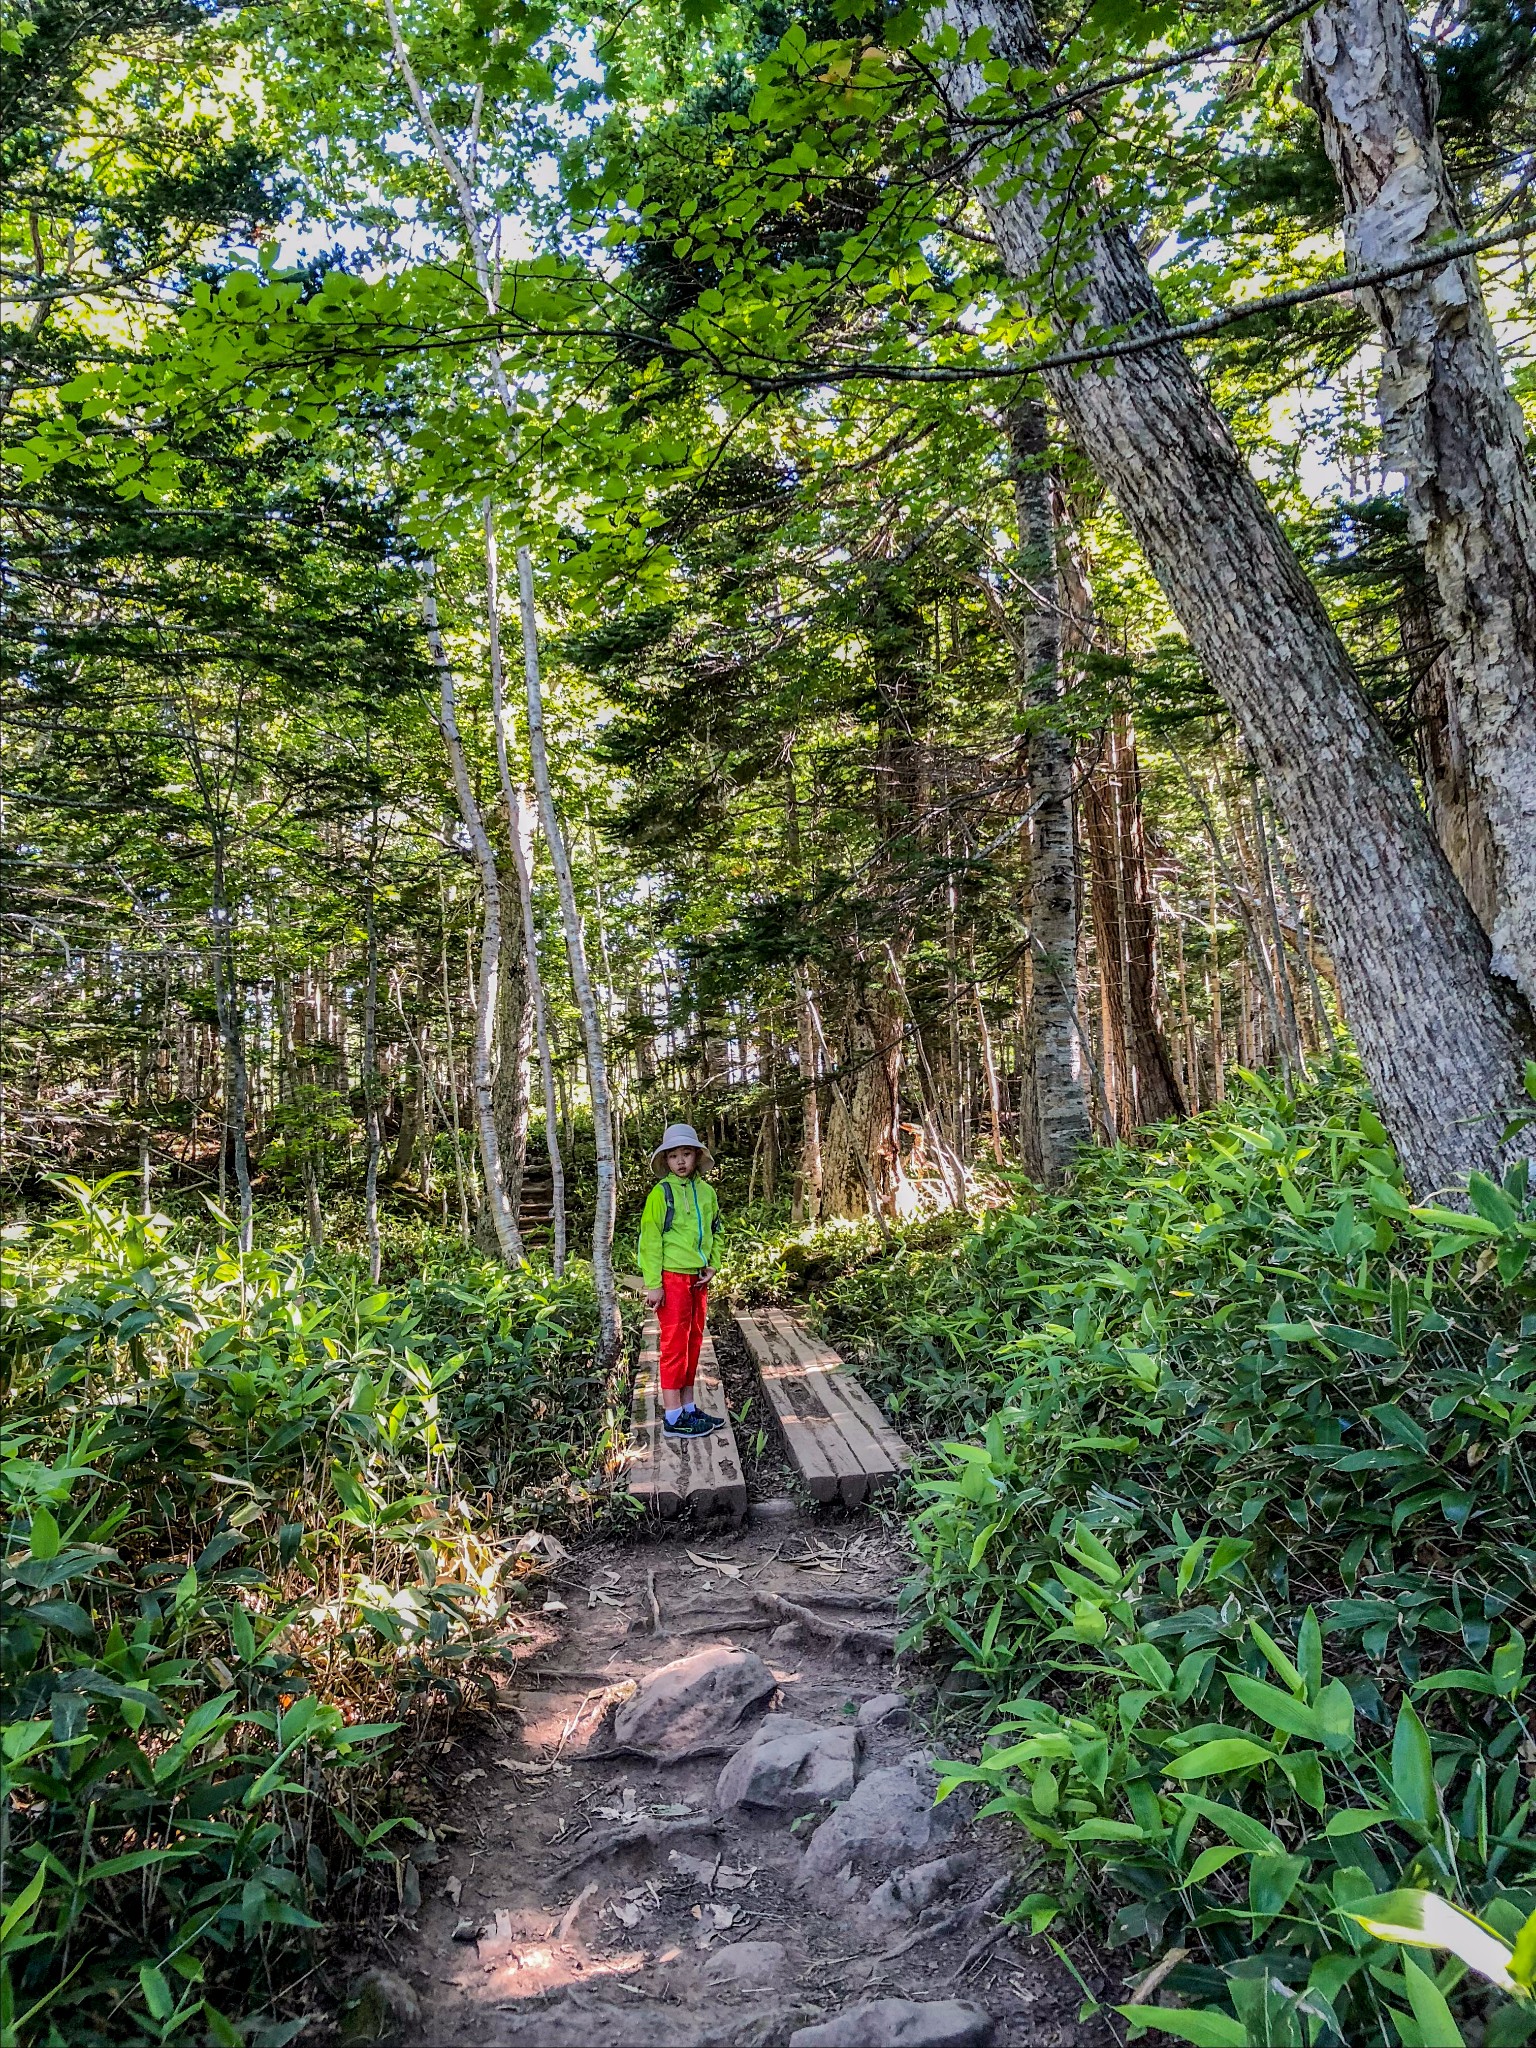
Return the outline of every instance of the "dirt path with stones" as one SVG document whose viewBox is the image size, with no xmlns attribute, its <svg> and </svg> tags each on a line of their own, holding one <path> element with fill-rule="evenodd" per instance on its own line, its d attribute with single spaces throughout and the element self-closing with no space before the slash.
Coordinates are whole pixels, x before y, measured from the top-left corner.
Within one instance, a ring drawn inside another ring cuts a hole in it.
<svg viewBox="0 0 1536 2048">
<path fill-rule="evenodd" d="M 817 1514 L 785 1500 L 759 1504 L 740 1533 L 675 1532 L 588 1550 L 561 1562 L 553 1578 L 552 1640 L 523 1664 L 502 1731 L 459 1742 L 445 1762 L 453 1797 L 415 1914 L 399 1922 L 379 1959 L 387 1968 L 352 2015 L 352 2039 L 397 2039 L 414 2048 L 943 2048 L 1097 2048 L 1108 2036 L 1075 2020 L 1081 1992 L 1053 1957 L 997 1920 L 1019 1860 L 1018 1833 L 971 1820 L 958 1799 L 933 1808 L 932 1738 L 922 1693 L 898 1682 L 889 1653 L 857 1633 L 892 1634 L 896 1596 L 907 1571 L 899 1522 Z M 823 1630 L 786 1618 L 774 1599 L 814 1608 Z M 372 2003 L 382 2024 L 360 2028 Z"/>
</svg>

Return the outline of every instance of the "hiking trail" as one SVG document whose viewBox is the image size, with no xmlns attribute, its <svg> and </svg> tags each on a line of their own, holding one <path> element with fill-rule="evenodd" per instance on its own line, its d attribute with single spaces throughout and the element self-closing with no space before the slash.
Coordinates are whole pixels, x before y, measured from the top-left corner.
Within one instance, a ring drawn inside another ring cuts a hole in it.
<svg viewBox="0 0 1536 2048">
<path fill-rule="evenodd" d="M 1020 1891 L 1021 1835 L 998 1821 L 976 1823 L 960 1798 L 933 1807 L 933 1675 L 896 1669 L 888 1647 L 910 1561 L 899 1517 L 818 1509 L 784 1497 L 756 1502 L 740 1531 L 670 1530 L 553 1554 L 537 1636 L 491 1716 L 442 1746 L 433 1779 L 443 1813 L 419 1874 L 420 1897 L 381 1930 L 348 2024 L 353 2039 L 392 2039 L 420 2048 L 977 2048 L 1088 2048 L 1108 2035 L 1075 2019 L 1082 1993 L 1065 1968 L 996 1917 Z M 818 1625 L 787 1619 L 775 1600 L 814 1611 Z"/>
</svg>

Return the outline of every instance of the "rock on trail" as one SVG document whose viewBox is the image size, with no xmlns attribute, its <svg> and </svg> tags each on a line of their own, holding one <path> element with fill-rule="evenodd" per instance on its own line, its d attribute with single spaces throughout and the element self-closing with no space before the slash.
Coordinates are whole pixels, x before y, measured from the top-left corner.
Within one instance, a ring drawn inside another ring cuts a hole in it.
<svg viewBox="0 0 1536 2048">
<path fill-rule="evenodd" d="M 645 1680 L 634 1697 L 616 1712 L 613 1728 L 616 1745 L 641 1751 L 658 1761 L 720 1746 L 734 1734 L 750 1711 L 766 1702 L 777 1688 L 777 1680 L 762 1659 L 749 1650 L 714 1644 L 668 1664 Z"/>
<path fill-rule="evenodd" d="M 717 1782 L 716 1799 L 721 1811 L 742 1807 L 796 1816 L 821 1811 L 854 1793 L 860 1734 L 855 1726 L 824 1727 L 793 1715 L 770 1714 L 725 1766 Z"/>
<path fill-rule="evenodd" d="M 900 1866 L 924 1860 L 954 1832 L 961 1810 L 954 1799 L 935 1807 L 936 1776 L 925 1758 L 873 1771 L 859 1781 L 850 1798 L 815 1830 L 806 1853 L 803 1872 L 807 1882 L 838 1877 L 847 1870 L 856 1877 L 872 1873 L 882 1878 Z"/>
<path fill-rule="evenodd" d="M 1079 1993 L 1054 1961 L 997 1920 L 1022 1844 L 999 1823 L 974 1824 L 955 1800 L 933 1807 L 934 1774 L 922 1741 L 930 1695 L 896 1692 L 891 1662 L 811 1634 L 785 1643 L 743 1587 L 815 1608 L 818 1592 L 834 1594 L 828 1620 L 854 1606 L 888 1610 L 907 1570 L 892 1531 L 867 1516 L 782 1512 L 735 1534 L 641 1539 L 556 1559 L 561 1608 L 528 1617 L 528 1649 L 493 1718 L 459 1721 L 430 1778 L 437 1805 L 418 1909 L 411 1888 L 354 1964 L 345 2038 L 415 2048 L 995 2048 L 1104 2048 L 1109 2034 L 1074 2019 Z"/>
<path fill-rule="evenodd" d="M 862 2003 L 821 2024 L 798 2030 L 789 2037 L 789 2048 L 984 2048 L 993 2038 L 992 2016 L 973 2004 L 952 1999 L 928 2001 L 889 1998 Z"/>
</svg>

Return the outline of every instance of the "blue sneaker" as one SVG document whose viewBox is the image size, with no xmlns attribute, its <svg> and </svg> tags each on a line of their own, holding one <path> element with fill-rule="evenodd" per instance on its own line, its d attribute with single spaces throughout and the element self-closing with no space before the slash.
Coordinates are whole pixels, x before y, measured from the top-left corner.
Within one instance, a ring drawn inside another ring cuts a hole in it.
<svg viewBox="0 0 1536 2048">
<path fill-rule="evenodd" d="M 697 1423 L 703 1425 L 704 1433 L 710 1433 L 725 1427 L 725 1418 L 712 1415 L 701 1409 L 695 1409 L 692 1419 Z"/>
<path fill-rule="evenodd" d="M 712 1433 L 712 1424 L 704 1419 L 698 1411 L 680 1414 L 674 1422 L 663 1419 L 663 1433 L 666 1438 L 697 1439 Z"/>
</svg>

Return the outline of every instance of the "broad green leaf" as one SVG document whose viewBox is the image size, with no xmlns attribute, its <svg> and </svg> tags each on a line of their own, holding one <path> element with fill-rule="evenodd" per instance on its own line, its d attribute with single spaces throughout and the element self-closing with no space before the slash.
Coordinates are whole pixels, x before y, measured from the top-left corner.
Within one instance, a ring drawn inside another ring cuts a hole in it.
<svg viewBox="0 0 1536 2048">
<path fill-rule="evenodd" d="M 1438 1794 L 1433 1775 L 1433 1755 L 1427 1731 L 1406 1699 L 1399 1709 L 1391 1751 L 1392 1791 L 1402 1813 L 1427 1833 L 1438 1827 L 1440 1816 Z"/>
<path fill-rule="evenodd" d="M 1518 1631 L 1512 1630 L 1508 1640 L 1495 1651 L 1492 1661 L 1492 1675 L 1495 1689 L 1499 1697 L 1512 1700 L 1518 1695 L 1524 1679 L 1525 1646 L 1523 1638 Z"/>
<path fill-rule="evenodd" d="M 1510 1975 L 1518 1985 L 1528 1990 L 1536 1984 L 1536 1911 L 1525 1920 L 1516 1938 L 1508 1966 Z"/>
<path fill-rule="evenodd" d="M 1404 1959 L 1404 1974 L 1409 2001 L 1425 2042 L 1433 2042 L 1436 2048 L 1465 2048 L 1464 2037 L 1457 2026 L 1447 2001 L 1429 1971 L 1411 1954 Z"/>
<path fill-rule="evenodd" d="M 1206 1742 L 1171 1760 L 1165 1767 L 1165 1775 L 1182 1780 L 1194 1780 L 1248 1768 L 1272 1761 L 1273 1752 L 1246 1737 L 1225 1737 Z"/>
<path fill-rule="evenodd" d="M 1148 2005 L 1126 2005 L 1113 2008 L 1117 2014 L 1139 2028 L 1150 2029 L 1193 2044 L 1195 2048 L 1251 2048 L 1246 2027 L 1233 2016 L 1213 2010 L 1184 2010 Z"/>
<path fill-rule="evenodd" d="M 1226 1677 L 1228 1687 L 1243 1705 L 1280 1732 L 1319 1742 L 1323 1740 L 1323 1727 L 1315 1711 L 1291 1694 L 1239 1673 L 1227 1672 Z"/>
<path fill-rule="evenodd" d="M 1233 1807 L 1197 1794 L 1180 1794 L 1180 1804 L 1186 1811 L 1196 1814 L 1220 1830 L 1231 1841 L 1246 1849 L 1260 1852 L 1269 1851 L 1283 1853 L 1285 1848 L 1279 1837 L 1255 1816 Z"/>
<path fill-rule="evenodd" d="M 1322 1687 L 1323 1657 L 1322 1632 L 1314 1609 L 1309 1605 L 1298 1632 L 1298 1660 L 1304 1684 L 1306 1698 L 1313 1704 L 1317 1703 Z"/>
<path fill-rule="evenodd" d="M 1270 1920 L 1283 1910 L 1306 1866 L 1306 1858 L 1294 1855 L 1269 1853 L 1253 1857 L 1249 1871 L 1249 1905 L 1255 1916 Z"/>
<path fill-rule="evenodd" d="M 57 1555 L 60 1547 L 60 1533 L 56 1519 L 46 1505 L 39 1504 L 33 1511 L 30 1530 L 29 1545 L 32 1557 L 40 1561 L 49 1561 Z"/>
<path fill-rule="evenodd" d="M 138 1973 L 146 2004 L 150 2014 L 155 2020 L 163 2022 L 169 2019 L 175 2011 L 176 2001 L 163 1973 L 157 1965 L 146 1963 L 140 1966 Z"/>
<path fill-rule="evenodd" d="M 1101 1818 L 1094 1818 L 1069 1831 L 1065 1839 L 1071 1841 L 1094 1841 L 1117 1842 L 1140 1841 L 1146 1838 L 1144 1830 L 1138 1825 Z"/>
<path fill-rule="evenodd" d="M 1317 1698 L 1316 1710 L 1325 1749 L 1334 1754 L 1346 1754 L 1354 1745 L 1355 1705 L 1348 1687 L 1341 1679 L 1334 1679 L 1322 1688 Z"/>
<path fill-rule="evenodd" d="M 1265 1630 L 1255 1621 L 1250 1619 L 1248 1625 L 1251 1637 L 1266 1659 L 1291 1692 L 1299 1697 L 1305 1697 L 1305 1684 L 1299 1669 Z"/>
<path fill-rule="evenodd" d="M 48 1874 L 47 1866 L 41 1866 L 35 1873 L 33 1877 L 6 1909 L 0 1923 L 0 1943 L 9 1937 L 26 1917 L 42 1896 Z"/>
<path fill-rule="evenodd" d="M 1075 1527 L 1072 1542 L 1066 1546 L 1071 1554 L 1110 1586 L 1119 1586 L 1122 1574 L 1119 1564 L 1086 1523 L 1079 1521 Z"/>
<path fill-rule="evenodd" d="M 18 1763 L 51 1738 L 52 1728 L 50 1721 L 35 1720 L 7 1723 L 0 1738 L 3 1743 L 3 1755 L 7 1763 Z"/>
<path fill-rule="evenodd" d="M 1238 1857 L 1252 1852 L 1236 1846 L 1218 1846 L 1205 1849 L 1198 1857 L 1183 1881 L 1186 1886 L 1200 1883 Z"/>
<path fill-rule="evenodd" d="M 1344 1809 L 1330 1816 L 1324 1828 L 1324 1835 L 1330 1839 L 1344 1838 L 1364 1832 L 1373 1827 L 1392 1820 L 1393 1815 L 1385 1809 Z"/>
<path fill-rule="evenodd" d="M 1159 1693 L 1166 1693 L 1172 1689 L 1174 1674 L 1169 1662 L 1155 1646 L 1147 1643 L 1133 1643 L 1120 1647 L 1119 1654 L 1123 1662 L 1145 1683 Z"/>
</svg>

